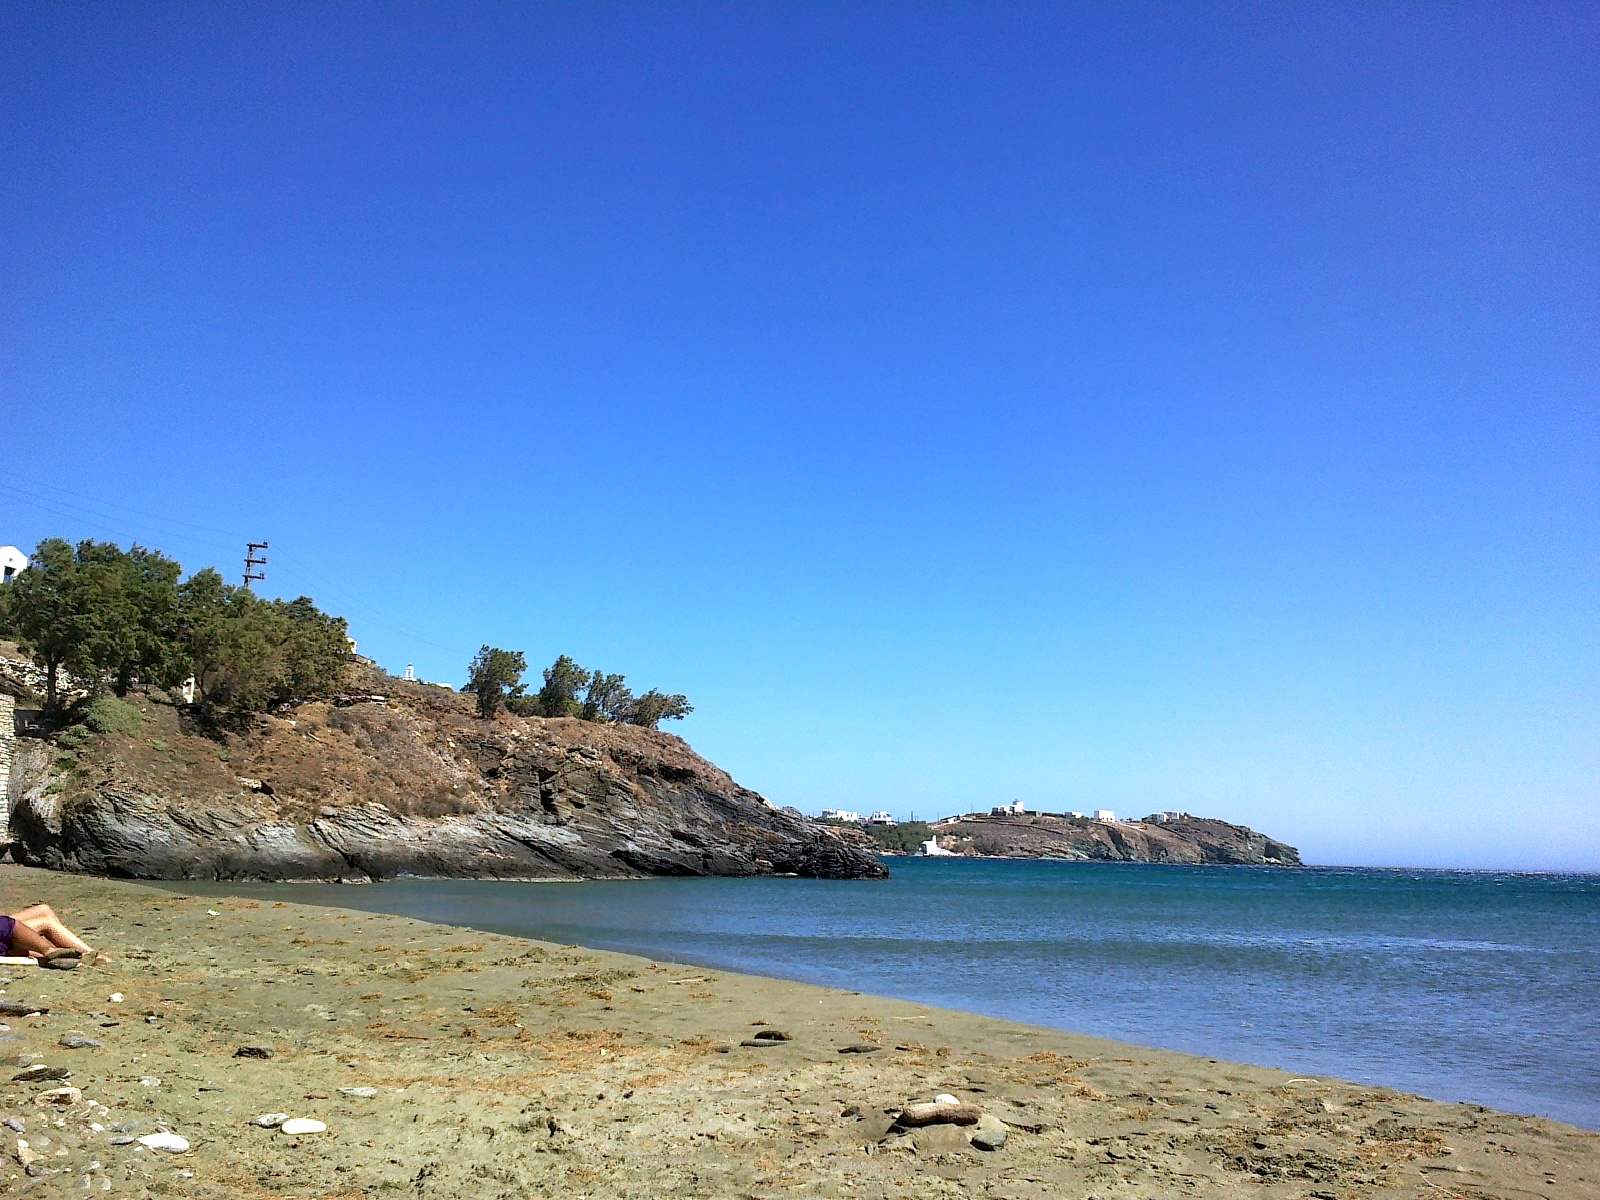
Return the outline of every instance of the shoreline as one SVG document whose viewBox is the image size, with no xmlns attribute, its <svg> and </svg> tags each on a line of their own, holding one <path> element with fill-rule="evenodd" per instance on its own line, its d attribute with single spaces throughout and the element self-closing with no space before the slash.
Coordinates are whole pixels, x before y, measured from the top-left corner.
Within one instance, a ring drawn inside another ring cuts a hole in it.
<svg viewBox="0 0 1600 1200">
<path fill-rule="evenodd" d="M 397 1189 L 422 1197 L 546 1194 L 716 1196 L 799 1194 L 1056 1196 L 1337 1197 L 1600 1197 L 1600 1134 L 1542 1119 L 1423 1099 L 1380 1088 L 1162 1051 L 842 990 L 680 965 L 365 912 L 269 900 L 183 895 L 183 881 L 138 884 L 10 866 L 0 869 L 0 912 L 43 898 L 116 962 L 69 972 L 0 968 L 4 999 L 49 1005 L 47 1016 L 6 1017 L 0 1113 L 25 1127 L 6 1131 L 0 1177 L 8 1190 L 57 1189 L 202 1196 L 351 1196 Z M 893 1114 L 948 1092 L 1008 1127 L 1001 1149 L 977 1150 L 959 1125 L 895 1131 Z M 325 1121 L 326 1133 L 296 1137 L 248 1124 L 268 1111 Z M 110 1143 L 164 1127 L 191 1143 L 181 1154 Z M 27 1059 L 71 1071 L 67 1080 L 13 1081 Z M 66 1086 L 81 1090 L 58 1110 L 39 1094 Z M 786 1032 L 790 1039 L 747 1047 L 761 1029 Z M 240 1047 L 261 1047 L 270 1057 L 234 1057 Z"/>
</svg>

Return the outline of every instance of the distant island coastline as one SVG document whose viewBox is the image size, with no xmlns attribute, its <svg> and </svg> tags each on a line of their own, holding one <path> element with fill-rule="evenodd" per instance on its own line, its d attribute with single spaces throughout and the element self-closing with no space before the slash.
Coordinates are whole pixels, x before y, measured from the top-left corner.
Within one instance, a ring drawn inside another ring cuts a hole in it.
<svg viewBox="0 0 1600 1200">
<path fill-rule="evenodd" d="M 1008 804 L 984 813 L 970 813 L 928 822 L 898 822 L 881 812 L 862 819 L 856 814 L 824 809 L 823 820 L 883 854 L 916 856 L 1048 859 L 1206 865 L 1256 865 L 1294 867 L 1303 866 L 1298 849 L 1244 826 L 1178 811 L 1158 812 L 1139 819 L 1119 819 L 1111 811 L 1051 813 L 1026 811 L 1021 804 Z"/>
</svg>

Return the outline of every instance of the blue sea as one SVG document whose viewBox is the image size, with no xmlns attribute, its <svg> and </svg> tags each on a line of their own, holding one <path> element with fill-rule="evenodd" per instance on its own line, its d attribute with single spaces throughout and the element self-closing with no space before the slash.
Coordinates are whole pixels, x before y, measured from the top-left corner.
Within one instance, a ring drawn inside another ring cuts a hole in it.
<svg viewBox="0 0 1600 1200">
<path fill-rule="evenodd" d="M 210 885 L 206 892 L 259 895 L 362 909 L 875 993 L 1152 1046 L 1383 1085 L 1444 1100 L 1468 1101 L 1600 1129 L 1600 875 L 1313 868 L 1299 870 L 997 860 L 893 859 L 888 882 L 834 882 L 783 878 L 677 879 L 559 884 L 406 879 L 377 885 Z"/>
</svg>

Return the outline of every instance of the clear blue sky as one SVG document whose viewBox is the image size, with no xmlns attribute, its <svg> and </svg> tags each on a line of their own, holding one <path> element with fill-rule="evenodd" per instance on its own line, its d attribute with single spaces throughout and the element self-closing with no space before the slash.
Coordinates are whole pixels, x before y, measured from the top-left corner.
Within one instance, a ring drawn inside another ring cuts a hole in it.
<svg viewBox="0 0 1600 1200">
<path fill-rule="evenodd" d="M 1322 862 L 1600 869 L 1600 6 L 1589 4 L 11 4 L 0 10 L 0 544 L 58 535 L 136 541 L 236 574 L 246 538 L 269 540 L 268 592 L 313 595 L 387 668 L 457 683 L 481 642 L 578 661 L 690 696 L 698 711 L 674 730 L 776 803 L 941 815 L 1016 799 L 1048 808 L 1184 809 L 1256 825 Z"/>
</svg>

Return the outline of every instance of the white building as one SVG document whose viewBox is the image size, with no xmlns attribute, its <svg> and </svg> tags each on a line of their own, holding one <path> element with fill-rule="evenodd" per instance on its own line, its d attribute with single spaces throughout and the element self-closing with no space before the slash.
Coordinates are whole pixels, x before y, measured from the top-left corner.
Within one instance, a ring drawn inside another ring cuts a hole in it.
<svg viewBox="0 0 1600 1200">
<path fill-rule="evenodd" d="M 922 843 L 921 854 L 928 857 L 958 856 L 956 852 L 938 846 L 936 835 Z"/>
<path fill-rule="evenodd" d="M 825 821 L 860 822 L 862 817 L 858 812 L 851 810 L 830 809 L 824 808 L 821 814 L 821 819 Z"/>
<path fill-rule="evenodd" d="M 871 825 L 893 826 L 898 824 L 889 812 L 880 810 L 871 813 L 867 819 L 867 823 Z"/>
<path fill-rule="evenodd" d="M 1010 815 L 1025 815 L 1025 805 L 1020 800 L 1008 805 L 996 806 L 991 809 L 991 815 L 1001 816 Z"/>
<path fill-rule="evenodd" d="M 1185 812 L 1169 810 L 1151 814 L 1146 820 L 1152 823 L 1162 824 L 1185 820 L 1191 815 Z"/>
<path fill-rule="evenodd" d="M 1094 810 L 1093 817 L 1096 821 L 1107 823 L 1116 823 L 1117 819 L 1113 810 L 1101 809 Z"/>
<path fill-rule="evenodd" d="M 28 557 L 15 546 L 0 546 L 0 583 L 10 582 L 16 575 L 27 568 L 29 561 Z"/>
</svg>

